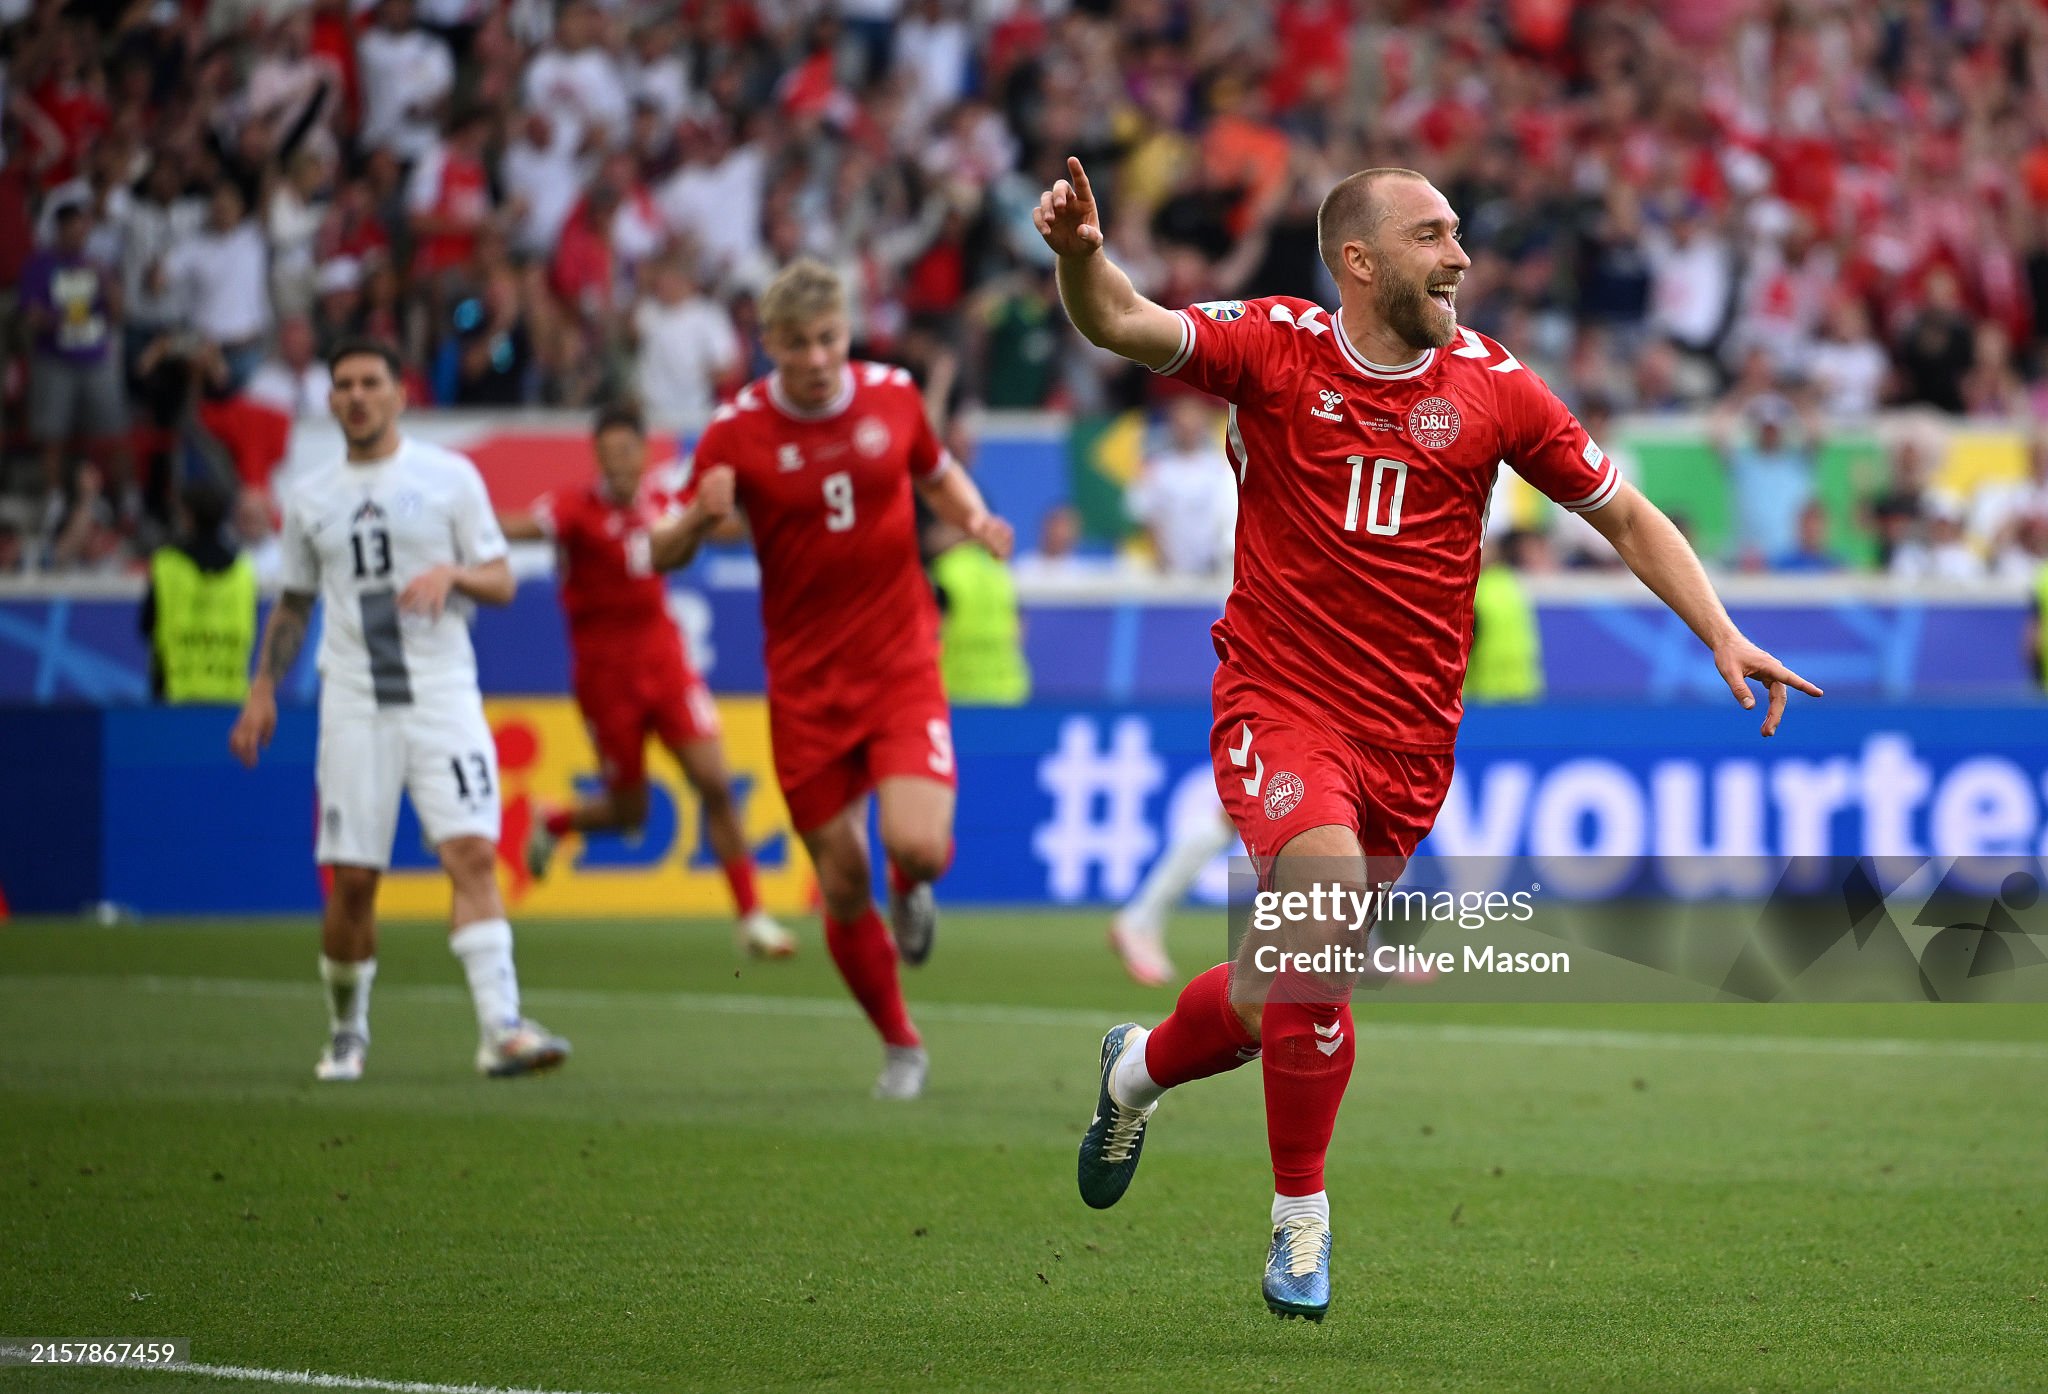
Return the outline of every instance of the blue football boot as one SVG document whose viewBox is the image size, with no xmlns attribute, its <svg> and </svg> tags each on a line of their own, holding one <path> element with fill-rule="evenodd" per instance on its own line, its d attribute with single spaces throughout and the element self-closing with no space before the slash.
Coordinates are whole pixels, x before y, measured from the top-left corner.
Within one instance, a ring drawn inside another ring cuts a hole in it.
<svg viewBox="0 0 2048 1394">
<path fill-rule="evenodd" d="M 1109 1083 L 1131 1033 L 1140 1029 L 1134 1021 L 1111 1028 L 1102 1042 L 1100 1062 L 1100 1085 L 1095 1114 L 1080 1144 L 1078 1164 L 1079 1191 L 1086 1204 L 1100 1210 L 1114 1205 L 1128 1188 L 1139 1161 L 1147 1123 L 1157 1104 L 1138 1110 L 1115 1101 Z"/>
<path fill-rule="evenodd" d="M 1328 1225 L 1320 1220 L 1305 1218 L 1288 1221 L 1275 1228 L 1262 1285 L 1263 1294 L 1269 1309 L 1282 1318 L 1304 1317 L 1320 1323 L 1330 1305 L 1330 1258 L 1332 1238 Z"/>
</svg>

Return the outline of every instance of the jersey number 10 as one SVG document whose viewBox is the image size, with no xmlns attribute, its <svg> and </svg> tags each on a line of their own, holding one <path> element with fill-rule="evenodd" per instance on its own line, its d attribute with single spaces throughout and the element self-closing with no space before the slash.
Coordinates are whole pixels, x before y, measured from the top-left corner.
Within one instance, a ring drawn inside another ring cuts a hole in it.
<svg viewBox="0 0 2048 1394">
<path fill-rule="evenodd" d="M 1392 536 L 1399 533 L 1408 467 L 1405 462 L 1384 458 L 1371 461 L 1371 482 L 1364 508 L 1365 529 L 1373 535 Z M 1368 460 L 1362 455 L 1352 455 L 1345 458 L 1351 466 L 1350 484 L 1344 527 L 1347 532 L 1356 532 L 1360 520 L 1361 506 L 1361 489 Z"/>
</svg>

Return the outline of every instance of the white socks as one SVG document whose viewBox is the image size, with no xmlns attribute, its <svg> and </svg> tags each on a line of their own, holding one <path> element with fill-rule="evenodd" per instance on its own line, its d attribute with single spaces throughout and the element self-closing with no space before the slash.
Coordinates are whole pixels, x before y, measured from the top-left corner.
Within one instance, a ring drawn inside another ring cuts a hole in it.
<svg viewBox="0 0 2048 1394">
<path fill-rule="evenodd" d="M 1156 935 L 1163 926 L 1165 916 L 1178 905 L 1209 862 L 1229 845 L 1235 831 L 1224 816 L 1206 818 L 1200 826 L 1170 844 L 1166 854 L 1151 868 L 1135 896 L 1122 912 L 1125 924 L 1145 928 Z"/>
<path fill-rule="evenodd" d="M 1327 1191 L 1320 1191 L 1308 1196 L 1283 1196 L 1276 1193 L 1272 1205 L 1272 1225 L 1276 1229 L 1290 1220 L 1311 1219 L 1319 1221 L 1327 1230 L 1330 1219 Z"/>
<path fill-rule="evenodd" d="M 368 1004 L 377 966 L 375 957 L 353 963 L 335 960 L 323 954 L 320 961 L 320 975 L 329 997 L 331 1033 L 351 1032 L 368 1042 Z"/>
<path fill-rule="evenodd" d="M 1111 1073 L 1110 1090 L 1113 1099 L 1127 1107 L 1142 1109 L 1150 1107 L 1160 1099 L 1166 1090 L 1152 1079 L 1145 1065 L 1145 1048 L 1150 1032 L 1140 1027 L 1127 1037 L 1124 1049 Z"/>
<path fill-rule="evenodd" d="M 487 1039 L 518 1024 L 521 1017 L 519 991 L 512 956 L 512 931 L 508 922 L 501 918 L 471 923 L 453 932 L 448 943 L 451 951 L 464 965 L 482 1034 Z"/>
</svg>

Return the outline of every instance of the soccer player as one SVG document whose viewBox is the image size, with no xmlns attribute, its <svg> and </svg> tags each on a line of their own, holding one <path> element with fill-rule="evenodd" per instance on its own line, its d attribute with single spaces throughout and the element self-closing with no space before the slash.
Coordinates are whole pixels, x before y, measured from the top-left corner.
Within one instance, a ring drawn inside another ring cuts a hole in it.
<svg viewBox="0 0 2048 1394">
<path fill-rule="evenodd" d="M 1089 341 L 1231 402 L 1225 449 L 1241 495 L 1234 586 L 1218 625 L 1211 746 L 1220 794 L 1267 888 L 1283 891 L 1390 880 L 1432 824 L 1450 779 L 1486 504 L 1502 461 L 1600 530 L 1631 569 L 1694 630 L 1739 704 L 1754 707 L 1751 676 L 1768 685 L 1765 737 L 1778 729 L 1789 686 L 1818 697 L 1820 691 L 1739 633 L 1678 529 L 1632 487 L 1545 385 L 1505 348 L 1457 323 L 1456 293 L 1470 261 L 1459 244 L 1457 214 L 1424 176 L 1404 169 L 1368 169 L 1338 182 L 1318 210 L 1320 252 L 1341 292 L 1338 312 L 1290 297 L 1203 303 L 1175 313 L 1141 297 L 1105 253 L 1102 217 L 1078 159 L 1042 197 L 1034 221 L 1057 258 L 1058 284 L 1070 318 Z M 1326 1151 L 1355 1055 L 1347 984 L 1282 973 L 1262 987 L 1245 962 L 1215 966 L 1186 985 L 1171 1016 L 1149 1031 L 1126 1022 L 1103 1040 L 1097 1110 L 1079 1148 L 1079 1189 L 1090 1206 L 1114 1205 L 1132 1180 L 1152 1110 L 1167 1089 L 1261 1058 L 1275 1196 L 1263 1295 L 1273 1312 L 1321 1319 L 1330 1301 Z"/>
<path fill-rule="evenodd" d="M 599 796 L 545 812 L 529 837 L 526 856 L 533 875 L 544 878 L 559 840 L 573 832 L 638 830 L 647 818 L 646 740 L 652 734 L 668 749 L 700 801 L 708 840 L 724 872 L 737 909 L 737 946 L 762 957 L 787 957 L 796 951 L 793 938 L 760 908 L 752 859 L 735 806 L 719 736 L 718 710 L 706 685 L 689 664 L 678 629 L 668 613 L 666 588 L 652 564 L 650 531 L 661 518 L 682 508 L 671 487 L 647 478 L 645 426 L 634 408 L 613 406 L 598 414 L 593 432 L 599 477 L 586 487 L 541 498 L 528 513 L 501 514 L 498 522 L 511 540 L 550 540 L 557 548 L 562 574 L 560 597 L 570 628 L 574 694 L 599 757 L 605 788 Z"/>
<path fill-rule="evenodd" d="M 323 1082 L 360 1079 L 369 1041 L 368 1004 L 376 969 L 375 895 L 389 860 L 402 794 L 408 793 L 453 889 L 450 949 L 465 968 L 480 1030 L 477 1069 L 500 1078 L 549 1069 L 568 1057 L 570 1045 L 521 1014 L 511 935 L 494 874 L 500 811 L 496 749 L 480 697 L 467 620 L 475 603 L 505 605 L 515 592 L 503 539 L 475 465 L 459 455 L 400 435 L 397 424 L 406 400 L 396 351 L 374 339 L 349 339 L 330 354 L 330 408 L 346 439 L 346 457 L 310 472 L 284 492 L 282 593 L 266 624 L 254 680 L 229 739 L 234 754 L 252 768 L 277 727 L 275 688 L 303 646 L 316 594 L 325 600 L 317 761 L 319 820 L 316 861 L 332 873 L 322 928 L 321 975 L 330 999 L 330 1040 L 314 1071 Z"/>
<path fill-rule="evenodd" d="M 931 886 L 951 860 L 956 777 L 948 710 L 938 670 L 938 614 L 917 553 L 913 489 L 940 518 L 1005 559 L 1014 540 L 1008 523 L 990 513 L 967 473 L 943 450 L 929 425 L 919 391 L 904 369 L 849 359 L 850 329 L 844 287 L 824 266 L 803 259 L 780 273 L 761 299 L 762 336 L 775 370 L 717 411 L 694 451 L 692 509 L 656 528 L 654 562 L 662 570 L 684 564 L 710 530 L 737 507 L 744 512 L 760 562 L 771 736 L 778 783 L 819 877 L 828 948 L 840 973 L 885 1043 L 877 1098 L 914 1099 L 923 1089 L 928 1062 L 899 987 L 898 956 L 915 966 L 929 955 L 937 921 Z M 885 926 L 872 901 L 866 828 L 869 793 L 876 795 L 889 880 L 889 924 Z"/>
</svg>

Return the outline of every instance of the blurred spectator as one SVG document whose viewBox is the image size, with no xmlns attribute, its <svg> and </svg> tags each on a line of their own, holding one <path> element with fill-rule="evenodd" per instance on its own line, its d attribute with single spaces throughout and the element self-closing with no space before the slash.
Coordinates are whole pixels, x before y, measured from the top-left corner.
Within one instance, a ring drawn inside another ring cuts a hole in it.
<svg viewBox="0 0 2048 1394">
<path fill-rule="evenodd" d="M 212 188 L 206 223 L 172 245 L 164 260 L 165 277 L 178 295 L 199 341 L 197 358 L 209 388 L 221 396 L 238 391 L 262 360 L 271 319 L 265 240 L 248 212 L 240 187 L 231 181 L 221 181 Z"/>
<path fill-rule="evenodd" d="M 1232 555 L 1237 507 L 1236 485 L 1220 444 L 1217 419 L 1207 399 L 1190 395 L 1175 398 L 1167 409 L 1167 437 L 1163 448 L 1147 457 L 1141 474 L 1126 494 L 1126 510 L 1147 531 L 1160 572 L 1172 576 L 1227 576 Z"/>
<path fill-rule="evenodd" d="M 605 17 L 591 0 L 565 0 L 558 6 L 554 42 L 538 51 L 527 66 L 523 86 L 523 105 L 527 111 L 546 114 L 549 124 L 552 147 L 582 156 L 603 152 L 625 137 L 631 105 L 623 72 L 601 43 Z"/>
<path fill-rule="evenodd" d="M 84 201 L 74 199 L 56 210 L 53 245 L 29 257 L 19 288 L 20 305 L 33 343 L 28 402 L 29 432 L 39 447 L 46 500 L 44 530 L 55 529 L 63 509 L 66 448 L 76 447 L 104 463 L 123 492 L 123 506 L 132 518 L 138 507 L 125 436 L 128 420 L 120 353 L 118 293 L 108 269 L 85 254 L 93 220 Z"/>
<path fill-rule="evenodd" d="M 1888 567 L 1889 575 L 1907 582 L 1975 583 L 1985 579 L 1985 563 L 1965 540 L 1964 509 L 1961 501 L 1942 491 L 1927 491 L 1919 527 L 1894 549 Z"/>
<path fill-rule="evenodd" d="M 1680 350 L 1704 360 L 1715 354 L 1728 320 L 1734 289 L 1734 258 L 1725 238 L 1712 224 L 1707 208 L 1692 198 L 1680 205 L 1667 227 L 1650 227 L 1644 232 L 1643 245 L 1650 272 L 1649 325 Z"/>
<path fill-rule="evenodd" d="M 1819 574 L 1841 570 L 1841 563 L 1832 553 L 1829 543 L 1829 516 L 1820 501 L 1808 501 L 1798 515 L 1796 544 L 1792 552 L 1776 560 L 1775 569 L 1785 572 Z"/>
<path fill-rule="evenodd" d="M 702 425 L 716 402 L 718 385 L 741 367 L 741 347 L 727 311 L 705 296 L 691 280 L 682 258 L 671 256 L 652 265 L 649 293 L 639 300 L 632 313 L 632 333 L 639 349 L 637 391 L 650 425 L 659 431 L 674 431 L 687 425 Z"/>
<path fill-rule="evenodd" d="M 2029 519 L 2048 519 L 2048 435 L 2037 432 L 2028 443 L 2026 474 L 2016 480 L 1980 483 L 1972 498 L 1968 532 L 1975 543 L 1989 556 L 1998 557 L 2006 548 L 2013 532 Z"/>
<path fill-rule="evenodd" d="M 325 361 L 320 358 L 312 324 L 302 316 L 281 321 L 276 334 L 276 352 L 253 373 L 244 392 L 250 399 L 271 407 L 293 419 L 325 419 L 330 416 L 329 399 L 332 380 Z"/>
<path fill-rule="evenodd" d="M 1754 396 L 1742 409 L 1747 438 L 1740 441 L 1724 407 L 1711 425 L 1712 441 L 1726 472 L 1731 509 L 1733 558 L 1740 567 L 1753 570 L 1775 565 L 1798 550 L 1798 520 L 1814 493 L 1816 431 L 1799 422 L 1792 404 L 1774 392 Z"/>
<path fill-rule="evenodd" d="M 97 467 L 87 463 L 77 470 L 67 504 L 44 557 L 45 569 L 56 572 L 116 573 L 125 568 L 129 560 L 118 514 L 105 494 L 105 478 Z"/>
<path fill-rule="evenodd" d="M 1891 369 L 1884 348 L 1871 331 L 1868 312 L 1860 300 L 1845 295 L 1837 298 L 1828 313 L 1819 335 L 1807 353 L 1804 365 L 1806 375 L 1820 396 L 1820 408 L 1836 421 L 1857 421 L 1876 411 L 1883 399 Z"/>
<path fill-rule="evenodd" d="M 411 268 L 413 275 L 427 282 L 468 265 L 476 254 L 478 236 L 490 216 L 492 206 L 488 172 L 483 159 L 488 127 L 482 111 L 463 108 L 448 118 L 445 135 L 426 149 L 411 170 L 406 187 L 405 201 L 413 250 Z"/>
<path fill-rule="evenodd" d="M 1929 445 L 1921 432 L 1914 431 L 1901 436 L 1892 447 L 1891 476 L 1888 486 L 1869 500 L 1867 514 L 1876 546 L 1876 563 L 1881 570 L 1890 570 L 1898 550 L 1917 536 L 1926 508 Z"/>
<path fill-rule="evenodd" d="M 480 293 L 456 304 L 451 315 L 456 334 L 452 347 L 456 362 L 456 378 L 451 400 L 462 407 L 515 406 L 527 401 L 529 375 L 534 363 L 534 340 L 523 308 L 518 280 L 508 269 L 491 274 Z"/>
<path fill-rule="evenodd" d="M 387 151 L 406 163 L 417 159 L 433 147 L 438 131 L 438 111 L 453 88 L 456 72 L 445 40 L 417 25 L 413 0 L 377 0 L 373 24 L 364 30 L 356 43 L 362 109 L 361 140 L 368 149 Z"/>
<path fill-rule="evenodd" d="M 1105 568 L 1101 560 L 1082 555 L 1080 548 L 1082 534 L 1080 513 L 1071 505 L 1063 503 L 1048 509 L 1042 517 L 1036 546 L 1016 556 L 1012 564 L 1012 575 L 1020 582 L 1057 582 L 1104 574 Z"/>
<path fill-rule="evenodd" d="M 2033 586 L 2048 578 L 2048 515 L 2028 514 L 2018 519 L 2008 535 L 2008 541 L 1995 553 L 1990 573 L 2001 582 Z"/>
<path fill-rule="evenodd" d="M 1926 278 L 1923 304 L 1904 326 L 1898 350 L 1905 403 L 1924 404 L 1958 415 L 1966 409 L 1962 385 L 1973 364 L 1974 329 L 1962 306 L 1959 289 L 1954 274 L 1945 267 L 1937 267 Z"/>
</svg>

